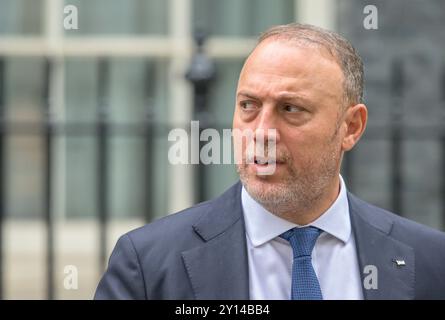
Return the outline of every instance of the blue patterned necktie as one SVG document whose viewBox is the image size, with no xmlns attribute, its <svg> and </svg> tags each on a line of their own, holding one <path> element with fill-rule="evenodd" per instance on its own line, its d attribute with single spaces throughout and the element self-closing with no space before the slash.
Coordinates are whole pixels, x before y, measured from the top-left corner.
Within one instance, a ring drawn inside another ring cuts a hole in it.
<svg viewBox="0 0 445 320">
<path fill-rule="evenodd" d="M 291 297 L 292 300 L 321 300 L 323 299 L 319 283 L 311 261 L 311 254 L 316 241 L 322 230 L 311 226 L 310 227 L 294 228 L 282 234 L 281 237 L 289 241 L 293 250 L 292 280 Z"/>
</svg>

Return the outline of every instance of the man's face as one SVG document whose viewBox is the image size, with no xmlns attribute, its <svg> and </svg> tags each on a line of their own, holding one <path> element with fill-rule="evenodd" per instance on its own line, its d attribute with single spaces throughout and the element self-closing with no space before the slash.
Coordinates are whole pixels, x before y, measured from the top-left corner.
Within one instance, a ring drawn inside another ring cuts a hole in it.
<svg viewBox="0 0 445 320">
<path fill-rule="evenodd" d="M 337 182 L 342 152 L 341 147 L 342 132 L 338 130 L 339 119 L 343 99 L 343 74 L 338 64 L 325 50 L 314 46 L 296 44 L 281 40 L 265 39 L 254 51 L 247 60 L 241 72 L 238 85 L 233 123 L 233 129 L 260 131 L 264 130 L 267 139 L 267 129 L 276 129 L 276 167 L 273 175 L 262 175 L 258 173 L 265 168 L 263 164 L 244 162 L 236 166 L 240 177 L 249 194 L 268 209 L 280 211 L 310 208 L 312 202 L 320 198 L 326 190 Z M 242 144 L 243 156 L 245 161 L 246 144 Z"/>
</svg>

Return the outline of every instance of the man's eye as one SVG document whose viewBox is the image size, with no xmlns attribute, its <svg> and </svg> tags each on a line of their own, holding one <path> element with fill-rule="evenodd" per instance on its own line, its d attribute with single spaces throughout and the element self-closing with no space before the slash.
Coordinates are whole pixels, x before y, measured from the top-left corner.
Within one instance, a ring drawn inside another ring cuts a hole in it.
<svg viewBox="0 0 445 320">
<path fill-rule="evenodd" d="M 240 102 L 240 105 L 242 109 L 247 111 L 252 110 L 256 107 L 255 106 L 252 102 L 248 101 L 244 101 Z"/>
<path fill-rule="evenodd" d="M 299 107 L 291 105 L 284 105 L 283 107 L 284 111 L 291 113 L 297 113 L 303 111 L 303 109 Z"/>
</svg>

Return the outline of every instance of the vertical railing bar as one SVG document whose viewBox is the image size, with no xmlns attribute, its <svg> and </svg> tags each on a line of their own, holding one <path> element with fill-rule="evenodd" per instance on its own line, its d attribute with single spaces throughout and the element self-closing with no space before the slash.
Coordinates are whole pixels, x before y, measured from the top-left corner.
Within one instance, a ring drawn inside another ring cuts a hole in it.
<svg viewBox="0 0 445 320">
<path fill-rule="evenodd" d="M 438 193 L 441 194 L 442 221 L 442 230 L 445 230 L 445 60 L 442 65 L 441 84 L 441 91 L 442 113 L 442 117 L 441 125 L 442 123 L 441 140 L 441 168 L 442 172 L 441 179 L 441 191 Z"/>
<path fill-rule="evenodd" d="M 391 90 L 392 90 L 393 102 L 391 108 L 391 169 L 392 207 L 393 212 L 403 216 L 402 195 L 402 189 L 403 185 L 402 176 L 403 167 L 402 150 L 402 126 L 403 106 L 404 80 L 403 63 L 398 57 L 393 62 L 392 67 Z"/>
<path fill-rule="evenodd" d="M 109 61 L 105 58 L 99 58 L 98 63 L 98 78 L 97 76 L 98 85 L 97 89 L 98 95 L 97 124 L 98 153 L 97 156 L 97 178 L 99 233 L 99 271 L 102 272 L 106 269 L 107 247 L 107 241 L 108 209 L 108 141 L 107 137 L 109 132 L 108 129 L 108 94 L 109 72 Z"/>
<path fill-rule="evenodd" d="M 209 91 L 211 82 L 216 78 L 216 69 L 213 60 L 210 59 L 203 49 L 207 34 L 202 30 L 197 30 L 194 35 L 196 46 L 196 50 L 192 58 L 192 60 L 186 75 L 186 79 L 192 83 L 194 92 L 194 118 L 199 121 L 199 137 L 205 129 L 210 127 L 212 121 L 208 107 Z M 197 181 L 197 192 L 195 196 L 195 201 L 198 202 L 206 201 L 207 189 L 207 173 L 206 166 L 198 159 L 199 163 L 195 171 L 195 181 Z M 199 146 L 198 153 L 202 149 L 203 143 L 199 138 Z M 192 148 L 191 152 L 193 153 L 197 151 Z"/>
<path fill-rule="evenodd" d="M 145 67 L 144 82 L 144 97 L 146 110 L 145 143 L 145 191 L 144 195 L 145 203 L 143 217 L 146 223 L 150 222 L 152 220 L 154 207 L 153 202 L 154 197 L 153 194 L 153 183 L 154 175 L 153 177 L 154 159 L 154 143 L 155 139 L 154 134 L 155 134 L 154 127 L 154 108 L 153 103 L 155 78 L 153 74 L 154 70 L 154 64 L 147 60 Z"/>
<path fill-rule="evenodd" d="M 0 300 L 4 299 L 3 290 L 3 279 L 4 275 L 3 271 L 4 257 L 4 243 L 3 224 L 5 216 L 5 210 L 6 206 L 5 203 L 6 199 L 5 194 L 5 142 L 5 136 L 6 132 L 5 127 L 5 83 L 5 58 L 0 56 Z"/>
<path fill-rule="evenodd" d="M 442 125 L 442 129 L 441 140 L 440 145 L 441 143 L 441 169 L 442 173 L 441 178 L 441 190 L 439 193 L 441 196 L 441 200 L 442 222 L 442 230 L 445 231 L 445 126 L 443 123 Z M 443 101 L 444 107 L 445 109 L 445 98 Z M 445 118 L 444 116 L 444 120 L 445 122 Z"/>
<path fill-rule="evenodd" d="M 45 176 L 44 183 L 44 210 L 46 230 L 46 255 L 47 259 L 46 263 L 47 271 L 47 299 L 50 300 L 54 299 L 55 295 L 54 284 L 54 264 L 55 260 L 54 253 L 54 228 L 52 212 L 52 138 L 53 132 L 51 114 L 51 82 L 52 62 L 50 58 L 46 58 L 44 64 L 43 100 L 44 114 L 44 135 L 45 155 L 44 172 Z"/>
</svg>

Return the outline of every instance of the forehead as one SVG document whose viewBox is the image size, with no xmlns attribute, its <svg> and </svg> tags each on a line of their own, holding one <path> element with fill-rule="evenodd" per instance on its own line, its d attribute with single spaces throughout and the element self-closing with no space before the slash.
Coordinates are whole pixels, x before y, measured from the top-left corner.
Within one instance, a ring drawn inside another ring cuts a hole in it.
<svg viewBox="0 0 445 320">
<path fill-rule="evenodd" d="M 332 55 L 325 49 L 315 45 L 295 43 L 282 40 L 266 39 L 256 47 L 252 53 L 248 58 L 241 72 L 239 81 L 238 90 L 244 89 L 278 91 L 286 91 L 297 92 L 307 96 L 314 98 L 318 96 L 337 98 L 343 94 L 343 74 L 340 67 Z"/>
</svg>

